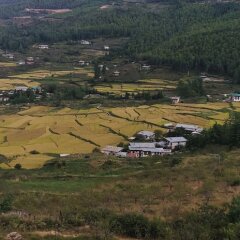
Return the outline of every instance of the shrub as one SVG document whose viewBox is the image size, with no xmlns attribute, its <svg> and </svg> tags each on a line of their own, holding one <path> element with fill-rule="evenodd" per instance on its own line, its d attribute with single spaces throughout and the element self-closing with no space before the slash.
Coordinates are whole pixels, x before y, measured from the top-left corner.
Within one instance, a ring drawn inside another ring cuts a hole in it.
<svg viewBox="0 0 240 240">
<path fill-rule="evenodd" d="M 240 222 L 240 197 L 237 197 L 233 199 L 229 207 L 229 209 L 228 216 L 230 221 L 236 223 L 236 222 Z"/>
<path fill-rule="evenodd" d="M 13 167 L 18 170 L 22 169 L 22 165 L 18 163 Z"/>
</svg>

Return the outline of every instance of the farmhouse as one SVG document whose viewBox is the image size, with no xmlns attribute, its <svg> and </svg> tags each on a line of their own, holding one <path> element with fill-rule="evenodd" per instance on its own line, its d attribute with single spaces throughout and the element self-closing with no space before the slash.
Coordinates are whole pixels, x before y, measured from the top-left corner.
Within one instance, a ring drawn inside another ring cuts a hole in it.
<svg viewBox="0 0 240 240">
<path fill-rule="evenodd" d="M 155 133 L 150 131 L 141 131 L 137 133 L 136 136 L 138 138 L 140 138 L 144 140 L 154 140 L 155 138 Z"/>
<path fill-rule="evenodd" d="M 128 156 L 131 157 L 140 157 L 155 156 L 157 155 L 162 156 L 167 154 L 171 154 L 171 150 L 170 149 L 166 149 L 158 147 L 157 148 L 157 143 L 153 142 L 154 143 L 140 143 L 132 142 L 131 144 L 130 142 Z"/>
<path fill-rule="evenodd" d="M 0 96 L 0 102 L 3 103 L 8 102 L 10 99 L 8 95 L 3 93 L 1 93 Z"/>
<path fill-rule="evenodd" d="M 151 67 L 150 65 L 143 64 L 145 65 L 142 65 L 141 69 L 144 70 L 148 71 L 149 69 L 150 71 Z"/>
<path fill-rule="evenodd" d="M 118 71 L 114 71 L 113 75 L 116 77 L 118 77 L 120 74 L 120 72 Z"/>
<path fill-rule="evenodd" d="M 122 147 L 110 146 L 109 145 L 107 146 L 101 150 L 101 152 L 107 155 L 113 155 L 117 156 L 117 154 L 121 154 L 119 153 L 123 151 L 123 148 Z"/>
<path fill-rule="evenodd" d="M 83 60 L 80 60 L 79 63 L 79 65 L 83 67 L 84 66 L 88 66 L 89 64 L 90 63 Z"/>
<path fill-rule="evenodd" d="M 82 45 L 91 45 L 91 42 L 86 40 L 81 40 L 80 43 Z"/>
<path fill-rule="evenodd" d="M 172 104 L 176 104 L 180 102 L 180 97 L 179 96 L 175 96 L 170 98 L 172 102 Z"/>
<path fill-rule="evenodd" d="M 240 93 L 231 93 L 230 96 L 229 100 L 232 102 L 240 102 Z"/>
<path fill-rule="evenodd" d="M 105 45 L 104 48 L 104 50 L 108 51 L 109 49 L 110 51 L 110 47 L 107 45 Z"/>
<path fill-rule="evenodd" d="M 25 61 L 25 64 L 29 65 L 33 65 L 34 63 L 34 58 L 32 57 L 27 57 Z"/>
<path fill-rule="evenodd" d="M 181 128 L 185 130 L 185 131 L 190 133 L 194 133 L 198 132 L 196 133 L 201 133 L 203 130 L 204 129 L 198 126 L 199 125 L 184 124 L 177 124 L 175 127 L 175 129 L 179 129 Z"/>
<path fill-rule="evenodd" d="M 178 147 L 185 147 L 187 142 L 187 139 L 183 137 L 167 137 L 169 138 L 165 138 L 167 147 L 171 148 L 173 150 L 177 148 Z"/>
<path fill-rule="evenodd" d="M 24 86 L 17 86 L 15 89 L 16 92 L 26 92 L 28 89 L 28 87 Z"/>
<path fill-rule="evenodd" d="M 40 49 L 49 49 L 49 46 L 47 45 L 42 44 L 37 47 Z"/>
</svg>

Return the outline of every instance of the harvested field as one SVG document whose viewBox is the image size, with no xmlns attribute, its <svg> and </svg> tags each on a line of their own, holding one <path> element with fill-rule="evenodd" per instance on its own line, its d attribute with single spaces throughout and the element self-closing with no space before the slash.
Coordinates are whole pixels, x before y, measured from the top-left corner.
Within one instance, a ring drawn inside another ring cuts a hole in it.
<svg viewBox="0 0 240 240">
<path fill-rule="evenodd" d="M 4 79 L 0 79 L 0 90 L 10 90 L 15 89 L 16 86 L 25 86 L 30 87 L 37 86 L 41 85 L 38 82 L 30 80 L 24 79 L 24 80 L 22 79 L 6 78 Z"/>
<path fill-rule="evenodd" d="M 170 81 L 158 79 L 147 79 L 143 80 L 140 80 L 135 83 L 121 83 L 107 84 L 97 85 L 95 88 L 100 92 L 104 92 L 102 93 L 108 92 L 116 94 L 119 94 L 127 92 L 131 92 L 135 93 L 143 91 L 165 90 L 173 90 L 176 88 L 176 84 L 174 81 Z"/>
<path fill-rule="evenodd" d="M 23 109 L 16 114 L 0 115 L 0 153 L 14 159 L 10 162 L 10 166 L 14 166 L 20 160 L 23 167 L 30 168 L 40 167 L 48 158 L 46 154 L 53 153 L 57 154 L 64 153 L 90 153 L 95 147 L 102 147 L 109 144 L 116 145 L 121 142 L 126 142 L 126 139 L 141 130 L 148 130 L 153 131 L 159 129 L 163 130 L 162 125 L 168 122 L 176 122 L 197 124 L 203 127 L 209 127 L 216 122 L 223 123 L 229 116 L 229 112 L 233 107 L 227 103 L 210 103 L 206 104 L 185 104 L 171 105 L 157 104 L 149 106 L 147 105 L 136 107 L 121 107 L 96 109 L 98 108 L 84 109 L 58 108 L 43 106 L 36 106 Z M 34 157 L 29 153 L 36 150 L 40 154 Z M 235 103 L 234 108 L 240 111 L 240 104 Z"/>
</svg>

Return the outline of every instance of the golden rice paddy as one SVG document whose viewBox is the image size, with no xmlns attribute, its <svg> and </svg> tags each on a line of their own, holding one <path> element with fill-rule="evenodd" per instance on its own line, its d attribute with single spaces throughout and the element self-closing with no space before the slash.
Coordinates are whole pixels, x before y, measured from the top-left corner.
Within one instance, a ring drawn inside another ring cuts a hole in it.
<svg viewBox="0 0 240 240">
<path fill-rule="evenodd" d="M 70 154 L 77 153 L 90 153 L 95 147 L 100 148 L 106 145 L 116 145 L 121 142 L 126 142 L 126 138 L 130 137 L 137 132 L 141 130 L 148 130 L 153 131 L 157 129 L 162 129 L 162 124 L 170 122 L 176 122 L 196 124 L 206 128 L 217 122 L 222 123 L 230 116 L 226 110 L 232 107 L 227 103 L 210 103 L 206 104 L 181 104 L 175 105 L 157 104 L 149 106 L 106 108 L 99 109 L 95 108 L 87 109 L 77 109 L 65 108 L 61 109 L 52 107 L 42 106 L 36 106 L 22 109 L 18 113 L 5 115 L 0 115 L 0 154 L 7 156 L 10 160 L 9 164 L 0 165 L 2 167 L 12 167 L 17 163 L 21 163 L 24 168 L 40 168 L 46 161 L 50 159 L 49 154 L 55 153 L 56 154 L 66 153 Z M 237 103 L 233 106 L 240 111 L 240 103 Z M 40 153 L 35 156 L 30 152 L 34 150 Z"/>
<path fill-rule="evenodd" d="M 164 90 L 173 90 L 176 88 L 176 84 L 172 81 L 170 81 L 159 79 L 146 79 L 144 80 L 140 80 L 135 83 L 125 83 L 119 84 L 121 83 L 111 84 L 105 84 L 96 86 L 95 89 L 99 91 L 104 93 L 108 92 L 110 93 L 119 94 L 127 92 L 132 92 L 134 93 L 144 91 Z"/>
<path fill-rule="evenodd" d="M 10 90 L 15 89 L 16 86 L 23 86 L 30 87 L 39 86 L 40 84 L 38 82 L 30 80 L 24 79 L 25 80 L 21 79 L 7 78 L 3 79 L 0 79 L 0 90 Z"/>
</svg>

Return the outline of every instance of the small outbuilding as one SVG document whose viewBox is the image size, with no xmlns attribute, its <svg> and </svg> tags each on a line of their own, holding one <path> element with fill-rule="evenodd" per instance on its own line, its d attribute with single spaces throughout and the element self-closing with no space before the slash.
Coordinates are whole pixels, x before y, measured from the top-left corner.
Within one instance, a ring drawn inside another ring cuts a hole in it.
<svg viewBox="0 0 240 240">
<path fill-rule="evenodd" d="M 183 137 L 167 137 L 169 138 L 165 138 L 166 142 L 166 146 L 171 149 L 173 150 L 179 147 L 185 147 L 187 142 L 187 139 Z"/>
</svg>

